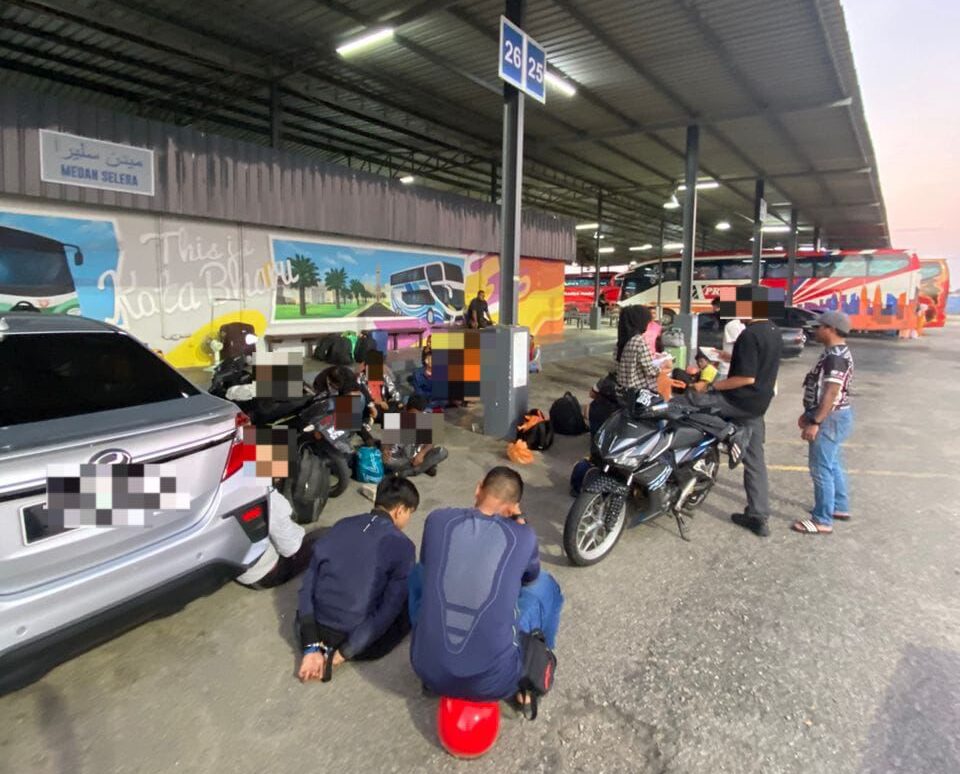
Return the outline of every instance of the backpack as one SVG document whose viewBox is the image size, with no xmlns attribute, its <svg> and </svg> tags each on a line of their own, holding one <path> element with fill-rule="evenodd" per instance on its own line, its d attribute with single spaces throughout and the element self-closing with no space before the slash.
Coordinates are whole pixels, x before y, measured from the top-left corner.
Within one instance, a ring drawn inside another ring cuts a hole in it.
<svg viewBox="0 0 960 774">
<path fill-rule="evenodd" d="M 386 354 L 388 350 L 389 335 L 386 330 L 373 330 L 368 333 L 371 340 L 373 348 L 382 353 Z"/>
<path fill-rule="evenodd" d="M 326 362 L 333 344 L 338 337 L 338 334 L 325 334 L 319 338 L 318 342 L 315 346 L 312 355 L 314 359 L 322 362 Z"/>
<path fill-rule="evenodd" d="M 538 629 L 530 633 L 521 633 L 521 643 L 523 662 L 519 686 L 521 695 L 530 699 L 529 704 L 521 705 L 525 714 L 528 706 L 530 720 L 535 720 L 538 713 L 538 699 L 549 692 L 552 686 L 557 665 L 557 657 L 547 645 L 543 632 Z"/>
<path fill-rule="evenodd" d="M 357 480 L 363 483 L 379 483 L 384 476 L 384 468 L 381 451 L 377 448 L 364 446 L 357 449 L 356 459 L 355 476 Z"/>
<path fill-rule="evenodd" d="M 335 336 L 328 353 L 326 360 L 330 364 L 346 366 L 353 362 L 353 349 L 350 340 L 344 336 Z"/>
<path fill-rule="evenodd" d="M 524 416 L 524 422 L 517 427 L 517 440 L 523 440 L 529 449 L 543 451 L 549 449 L 554 439 L 554 432 L 550 421 L 540 409 L 529 409 Z"/>
<path fill-rule="evenodd" d="M 361 332 L 356 342 L 354 350 L 354 361 L 357 363 L 364 363 L 366 359 L 367 354 L 371 349 L 375 349 L 375 345 L 367 332 Z"/>
<path fill-rule="evenodd" d="M 554 432 L 566 435 L 578 435 L 588 432 L 588 427 L 579 402 L 573 394 L 567 391 L 563 396 L 555 401 L 551 407 L 549 413 Z"/>
</svg>

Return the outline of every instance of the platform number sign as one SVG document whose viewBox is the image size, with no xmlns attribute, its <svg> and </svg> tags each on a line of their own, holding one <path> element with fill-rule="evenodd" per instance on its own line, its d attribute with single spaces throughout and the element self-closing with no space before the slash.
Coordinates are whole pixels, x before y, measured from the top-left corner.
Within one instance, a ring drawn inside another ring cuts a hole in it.
<svg viewBox="0 0 960 774">
<path fill-rule="evenodd" d="M 500 42 L 499 75 L 501 79 L 541 102 L 545 102 L 546 53 L 543 47 L 530 38 L 518 27 L 501 15 Z"/>
</svg>

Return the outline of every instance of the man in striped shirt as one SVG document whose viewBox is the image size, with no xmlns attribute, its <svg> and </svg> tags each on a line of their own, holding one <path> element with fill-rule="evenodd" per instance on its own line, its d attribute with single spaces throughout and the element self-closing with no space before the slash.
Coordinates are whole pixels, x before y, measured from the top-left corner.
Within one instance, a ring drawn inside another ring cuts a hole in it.
<svg viewBox="0 0 960 774">
<path fill-rule="evenodd" d="M 830 534 L 833 530 L 834 520 L 850 519 L 847 479 L 841 447 L 852 431 L 853 419 L 849 395 L 849 388 L 854 370 L 853 359 L 845 340 L 850 330 L 850 320 L 844 313 L 829 311 L 821 314 L 816 323 L 816 338 L 825 348 L 818 361 L 805 378 L 803 399 L 804 411 L 797 421 L 803 439 L 809 443 L 808 463 L 814 486 L 814 506 L 810 519 L 797 521 L 791 526 L 795 531 L 805 534 Z"/>
</svg>

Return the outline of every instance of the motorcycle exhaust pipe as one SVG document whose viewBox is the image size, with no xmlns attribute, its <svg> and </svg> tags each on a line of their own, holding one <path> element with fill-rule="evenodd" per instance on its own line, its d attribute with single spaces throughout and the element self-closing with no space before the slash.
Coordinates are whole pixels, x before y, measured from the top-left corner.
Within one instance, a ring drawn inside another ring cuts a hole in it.
<svg viewBox="0 0 960 774">
<path fill-rule="evenodd" d="M 677 512 L 681 511 L 687 500 L 692 493 L 697 481 L 697 477 L 691 477 L 684 486 L 680 494 L 674 507 Z"/>
</svg>

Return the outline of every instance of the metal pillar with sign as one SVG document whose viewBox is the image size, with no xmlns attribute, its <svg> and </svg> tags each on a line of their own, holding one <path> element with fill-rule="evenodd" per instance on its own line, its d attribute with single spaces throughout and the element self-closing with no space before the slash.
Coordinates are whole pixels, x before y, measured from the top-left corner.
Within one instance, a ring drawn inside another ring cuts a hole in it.
<svg viewBox="0 0 960 774">
<path fill-rule="evenodd" d="M 499 324 L 495 330 L 485 334 L 484 340 L 493 346 L 484 346 L 482 372 L 493 375 L 485 381 L 481 394 L 484 406 L 483 433 L 500 437 L 513 436 L 516 424 L 526 410 L 528 397 L 527 388 L 529 330 L 517 325 L 517 290 L 520 280 L 519 274 L 524 116 L 524 94 L 545 103 L 546 51 L 521 30 L 526 0 L 508 0 L 500 23 L 499 76 L 504 82 L 504 115 L 502 152 L 500 285 Z"/>
<path fill-rule="evenodd" d="M 589 327 L 593 330 L 599 330 L 601 319 L 600 294 L 600 279 L 601 275 L 600 254 L 600 247 L 603 211 L 603 192 L 601 188 L 598 192 L 597 207 L 597 230 L 595 234 L 595 267 L 594 290 L 594 301 L 589 313 Z"/>
</svg>

